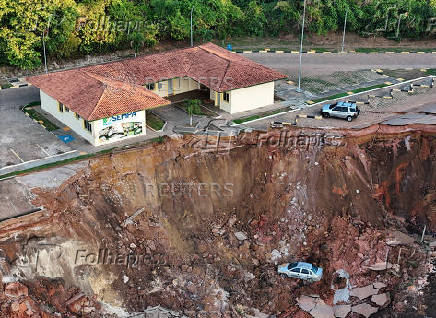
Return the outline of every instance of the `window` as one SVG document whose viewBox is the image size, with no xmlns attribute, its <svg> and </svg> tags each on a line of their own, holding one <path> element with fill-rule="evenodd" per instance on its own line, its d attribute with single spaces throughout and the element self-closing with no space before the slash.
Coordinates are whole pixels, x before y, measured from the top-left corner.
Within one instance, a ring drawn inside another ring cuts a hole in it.
<svg viewBox="0 0 436 318">
<path fill-rule="evenodd" d="M 81 118 L 79 114 L 77 113 L 73 114 L 75 115 L 76 119 L 80 119 Z"/>
<path fill-rule="evenodd" d="M 90 132 L 92 132 L 92 127 L 91 123 L 90 123 L 86 120 L 83 119 L 83 124 L 84 128 L 88 130 Z"/>
<path fill-rule="evenodd" d="M 223 96 L 224 101 L 229 102 L 230 101 L 230 97 L 229 93 L 225 92 L 224 91 Z"/>
<path fill-rule="evenodd" d="M 300 273 L 300 268 L 295 268 L 291 270 L 291 272 L 296 273 Z"/>
<path fill-rule="evenodd" d="M 58 102 L 58 108 L 59 112 L 64 112 L 64 105 L 62 103 Z"/>
<path fill-rule="evenodd" d="M 296 267 L 298 264 L 298 262 L 293 262 L 295 263 L 291 263 L 288 265 L 288 269 L 290 269 Z"/>
<path fill-rule="evenodd" d="M 162 82 L 158 82 L 158 89 L 162 89 L 163 87 L 163 86 Z"/>
<path fill-rule="evenodd" d="M 306 269 L 302 269 L 301 272 L 303 274 L 309 274 L 309 271 Z"/>
<path fill-rule="evenodd" d="M 69 112 L 69 108 L 65 106 L 64 107 L 65 112 Z"/>
<path fill-rule="evenodd" d="M 150 90 L 155 90 L 155 83 L 148 83 L 147 85 L 146 83 L 146 88 Z"/>
</svg>

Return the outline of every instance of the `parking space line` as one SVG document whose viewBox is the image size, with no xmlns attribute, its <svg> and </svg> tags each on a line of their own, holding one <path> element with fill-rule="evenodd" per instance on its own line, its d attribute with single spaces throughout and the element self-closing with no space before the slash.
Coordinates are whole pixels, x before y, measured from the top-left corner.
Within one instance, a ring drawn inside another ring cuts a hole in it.
<svg viewBox="0 0 436 318">
<path fill-rule="evenodd" d="M 15 149 L 10 148 L 10 150 L 23 164 L 24 160 L 13 150 Z"/>
<path fill-rule="evenodd" d="M 34 162 L 46 160 L 47 159 L 54 158 L 73 153 L 78 151 L 76 150 L 70 150 L 72 151 L 65 152 L 60 154 L 52 155 L 48 157 L 37 159 L 30 160 L 25 162 L 20 158 L 20 159 L 22 162 L 18 164 L 10 166 L 7 166 L 0 168 L 0 171 L 7 169 L 10 169 L 11 167 L 15 167 Z M 17 156 L 18 158 L 18 155 L 14 152 Z"/>
<path fill-rule="evenodd" d="M 38 144 L 36 144 L 47 156 L 51 156 L 50 153 L 47 152 L 43 147 Z"/>
</svg>

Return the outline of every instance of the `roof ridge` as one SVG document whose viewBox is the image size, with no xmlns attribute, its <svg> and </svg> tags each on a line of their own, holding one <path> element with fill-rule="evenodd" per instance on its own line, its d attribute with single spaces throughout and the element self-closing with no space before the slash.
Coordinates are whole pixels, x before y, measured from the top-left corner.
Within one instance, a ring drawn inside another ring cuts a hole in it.
<svg viewBox="0 0 436 318">
<path fill-rule="evenodd" d="M 199 48 L 210 54 L 212 54 L 216 56 L 229 62 L 230 64 L 231 60 L 230 59 L 222 56 L 214 52 L 209 51 L 204 48 L 205 47 L 199 46 L 197 47 Z M 207 44 L 208 44 L 212 42 L 208 42 Z"/>
<path fill-rule="evenodd" d="M 102 94 L 100 96 L 98 101 L 95 106 L 94 106 L 92 110 L 87 117 L 88 118 L 92 118 L 92 116 L 96 111 L 100 103 L 103 98 L 103 96 L 106 94 L 107 88 L 106 86 L 103 90 Z"/>
</svg>

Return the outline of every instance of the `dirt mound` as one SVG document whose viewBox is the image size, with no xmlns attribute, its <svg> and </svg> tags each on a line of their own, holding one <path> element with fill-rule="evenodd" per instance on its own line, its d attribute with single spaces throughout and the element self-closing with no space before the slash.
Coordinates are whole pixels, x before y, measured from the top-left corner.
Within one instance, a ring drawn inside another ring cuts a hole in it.
<svg viewBox="0 0 436 318">
<path fill-rule="evenodd" d="M 435 208 L 435 134 L 406 129 L 392 133 L 379 128 L 377 132 L 327 132 L 311 130 L 273 131 L 267 134 L 257 133 L 242 135 L 236 140 L 191 137 L 169 140 L 148 148 L 135 148 L 90 160 L 88 166 L 58 188 L 51 190 L 34 189 L 35 203 L 52 212 L 50 227 L 29 227 L 18 234 L 2 232 L 0 248 L 3 252 L 2 281 L 17 280 L 30 289 L 27 297 L 40 306 L 40 317 L 50 317 L 56 313 L 107 317 L 120 311 L 137 312 L 159 305 L 192 317 L 225 317 L 256 314 L 257 310 L 282 317 L 310 317 L 297 305 L 297 297 L 318 294 L 325 305 L 333 308 L 336 290 L 344 289 L 344 281 L 337 283 L 336 271 L 342 270 L 348 273 L 351 287 L 363 287 L 377 282 L 385 284 L 383 291 L 391 291 L 394 309 L 400 313 L 408 308 L 400 305 L 406 296 L 426 311 L 419 299 L 422 286 L 414 283 L 415 278 L 425 276 L 425 250 L 413 239 L 406 244 L 390 245 L 387 238 L 393 229 L 407 233 L 406 225 L 411 225 L 418 231 L 425 223 L 432 232 L 436 229 Z M 324 268 L 323 281 L 311 284 L 277 275 L 276 264 L 298 260 L 312 262 Z M 21 305 L 5 294 L 0 299 L 1 308 L 8 312 Z M 371 301 L 346 294 L 347 304 L 364 308 Z"/>
</svg>

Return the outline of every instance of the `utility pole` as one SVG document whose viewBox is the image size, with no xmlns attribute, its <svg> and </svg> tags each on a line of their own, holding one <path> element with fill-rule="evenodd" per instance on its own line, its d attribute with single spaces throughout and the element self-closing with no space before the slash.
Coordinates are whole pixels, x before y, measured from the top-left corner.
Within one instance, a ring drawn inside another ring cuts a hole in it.
<svg viewBox="0 0 436 318">
<path fill-rule="evenodd" d="M 344 52 L 345 40 L 346 27 L 347 23 L 348 12 L 348 8 L 347 7 L 346 12 L 344 26 L 343 34 L 342 43 L 342 47 L 341 51 L 342 53 Z"/>
<path fill-rule="evenodd" d="M 191 31 L 191 48 L 193 45 L 193 9 L 194 9 L 192 6 L 191 11 L 190 23 Z"/>
<path fill-rule="evenodd" d="M 48 34 L 50 26 L 51 19 L 51 15 L 48 22 L 48 24 L 47 29 L 44 29 L 43 32 L 42 37 L 43 45 L 44 63 L 45 67 L 45 71 L 46 75 L 48 73 L 47 60 L 46 54 L 45 39 L 45 35 Z"/>
<path fill-rule="evenodd" d="M 44 30 L 43 33 L 42 37 L 43 45 L 44 62 L 45 67 L 45 71 L 46 75 L 48 73 L 47 62 L 46 54 L 45 41 L 45 34 L 47 30 Z"/>
<path fill-rule="evenodd" d="M 302 67 L 302 52 L 303 46 L 304 30 L 305 20 L 306 4 L 306 0 L 304 0 L 303 16 L 302 21 L 301 38 L 300 45 L 299 64 L 299 72 L 298 83 L 298 87 L 297 91 L 300 92 L 301 92 L 301 85 Z"/>
</svg>

